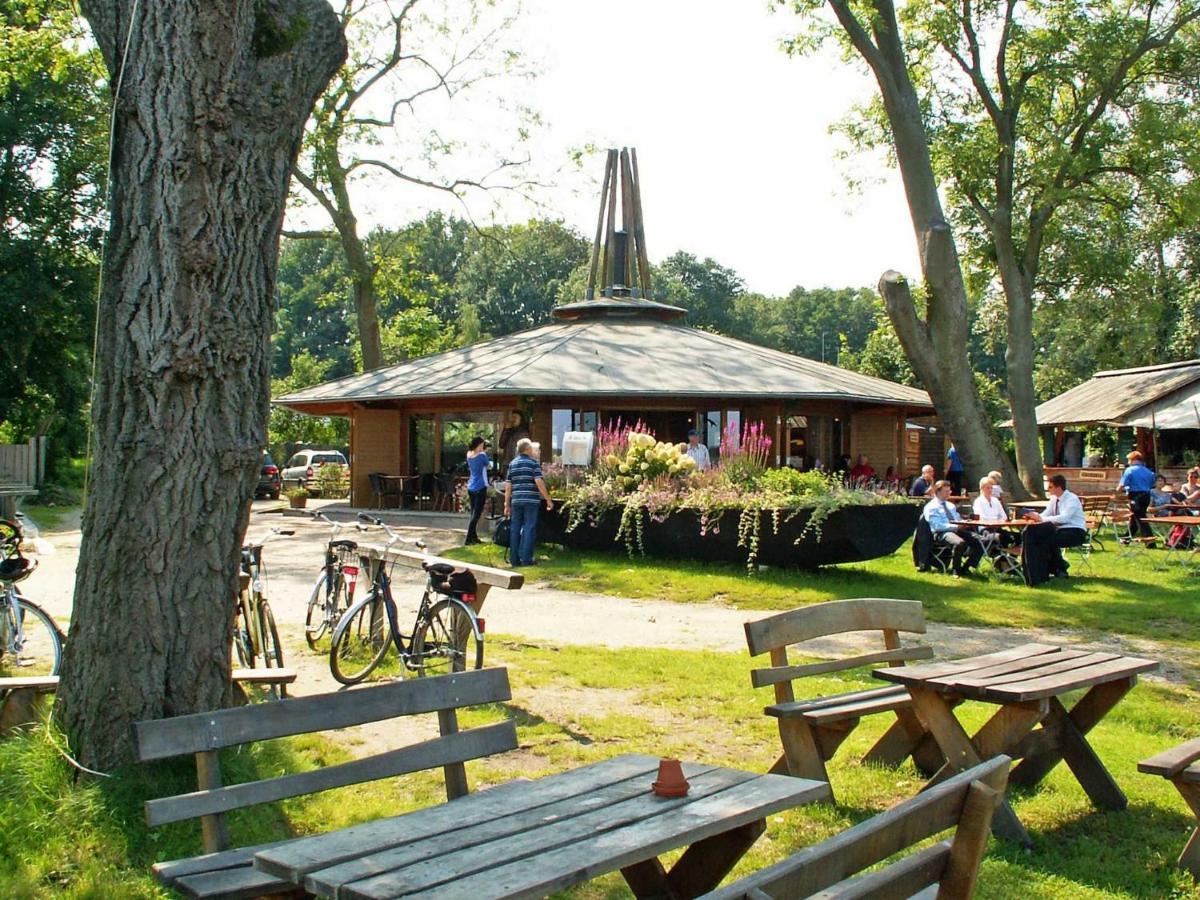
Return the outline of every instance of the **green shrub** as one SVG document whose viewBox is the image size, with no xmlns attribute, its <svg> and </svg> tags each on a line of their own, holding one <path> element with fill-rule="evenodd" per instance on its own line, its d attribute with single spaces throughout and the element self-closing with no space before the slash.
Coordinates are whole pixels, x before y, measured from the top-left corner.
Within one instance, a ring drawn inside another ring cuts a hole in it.
<svg viewBox="0 0 1200 900">
<path fill-rule="evenodd" d="M 349 479 L 347 469 L 339 464 L 331 463 L 326 463 L 319 468 L 313 481 L 313 485 L 322 498 L 346 498 L 349 494 Z"/>
</svg>

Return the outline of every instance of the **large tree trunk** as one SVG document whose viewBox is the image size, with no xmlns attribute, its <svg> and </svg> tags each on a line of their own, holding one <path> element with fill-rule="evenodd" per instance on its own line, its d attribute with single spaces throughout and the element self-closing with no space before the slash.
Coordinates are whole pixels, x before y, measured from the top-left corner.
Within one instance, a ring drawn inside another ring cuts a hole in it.
<svg viewBox="0 0 1200 900">
<path fill-rule="evenodd" d="M 119 95 L 115 125 L 110 228 L 99 319 L 92 469 L 71 623 L 56 713 L 82 763 L 104 769 L 132 759 L 130 722 L 217 708 L 228 700 L 232 617 L 240 548 L 265 437 L 269 394 L 268 349 L 279 234 L 289 177 L 309 110 L 347 52 L 338 22 L 325 0 L 209 0 L 203 3 L 141 3 L 131 24 L 133 0 L 81 0 Z M 128 57 L 120 76 L 128 36 Z"/>
<path fill-rule="evenodd" d="M 1041 495 L 1044 485 L 1042 456 L 1036 414 L 1036 396 L 1033 377 L 1033 324 L 1032 281 L 1018 266 L 1011 242 L 1011 223 L 1007 235 L 996 241 L 999 271 L 1006 297 L 1007 319 L 1007 343 L 1005 356 L 1008 394 L 1014 437 L 1018 474 L 1024 487 L 1032 494 Z"/>
<path fill-rule="evenodd" d="M 863 29 L 845 0 L 828 1 L 857 51 L 870 66 L 876 78 L 888 118 L 915 235 L 921 250 L 921 263 L 928 294 L 924 320 L 919 319 L 914 300 L 903 277 L 892 271 L 883 274 L 879 286 L 886 308 L 910 363 L 930 394 L 944 426 L 954 440 L 970 479 L 994 469 L 1004 472 L 1007 484 L 1018 484 L 1010 462 L 998 444 L 979 397 L 967 352 L 968 325 L 966 291 L 956 247 L 941 205 L 917 95 L 909 77 L 894 7 L 890 0 L 875 0 L 870 36 Z"/>
</svg>

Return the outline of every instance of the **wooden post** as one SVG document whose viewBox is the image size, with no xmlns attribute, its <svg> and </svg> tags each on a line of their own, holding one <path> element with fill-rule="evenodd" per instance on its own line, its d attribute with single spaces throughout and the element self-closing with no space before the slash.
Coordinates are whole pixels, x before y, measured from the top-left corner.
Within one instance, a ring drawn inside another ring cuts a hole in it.
<svg viewBox="0 0 1200 900">
<path fill-rule="evenodd" d="M 609 150 L 606 156 L 605 170 L 600 199 L 600 205 L 588 279 L 585 296 L 585 300 L 593 300 L 594 296 L 605 214 L 606 199 L 609 189 L 609 181 L 613 174 L 613 151 Z M 607 255 L 604 261 L 607 265 Z"/>
<path fill-rule="evenodd" d="M 630 147 L 630 164 L 633 177 L 632 190 L 634 209 L 634 219 L 636 235 L 636 250 L 638 257 L 638 265 L 639 281 L 643 297 L 649 299 L 651 292 L 651 278 L 647 252 L 645 244 L 645 235 L 643 213 L 640 192 L 640 177 L 637 164 L 636 149 Z"/>
<path fill-rule="evenodd" d="M 464 763 L 449 763 L 444 766 L 445 782 L 446 791 L 448 800 L 453 800 L 467 795 L 469 790 Z M 438 710 L 439 729 L 440 735 L 445 736 L 458 733 L 459 730 L 455 708 Z"/>
<path fill-rule="evenodd" d="M 214 853 L 228 849 L 230 845 L 228 829 L 222 813 L 201 816 L 202 840 L 205 853 Z M 200 751 L 195 754 L 198 790 L 203 791 L 213 790 L 222 787 L 222 782 L 218 754 L 217 750 Z"/>
<path fill-rule="evenodd" d="M 628 245 L 635 243 L 634 228 L 635 223 L 634 218 L 632 191 L 632 177 L 630 167 L 628 151 L 622 149 L 620 156 L 622 183 L 622 227 L 626 234 L 627 245 L 624 260 L 624 271 L 620 274 L 621 282 L 627 290 L 631 288 L 633 280 L 632 275 L 633 257 L 636 248 Z"/>
<path fill-rule="evenodd" d="M 615 212 L 617 201 L 617 183 L 616 170 L 618 153 L 615 149 L 610 151 L 610 164 L 613 168 L 613 176 L 610 181 L 609 188 L 607 216 L 607 226 L 603 256 L 604 260 L 603 272 L 601 274 L 602 288 L 606 288 L 611 285 L 615 277 L 615 273 L 610 273 L 610 269 L 613 259 L 613 241 L 615 233 Z"/>
</svg>

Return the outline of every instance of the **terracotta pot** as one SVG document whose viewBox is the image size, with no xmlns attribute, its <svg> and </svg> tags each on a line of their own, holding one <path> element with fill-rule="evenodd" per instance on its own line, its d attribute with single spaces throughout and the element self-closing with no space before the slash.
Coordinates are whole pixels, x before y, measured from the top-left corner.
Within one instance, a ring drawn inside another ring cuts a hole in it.
<svg viewBox="0 0 1200 900">
<path fill-rule="evenodd" d="M 652 785 L 652 789 L 657 795 L 665 797 L 682 797 L 688 793 L 690 785 L 684 776 L 680 759 L 660 759 L 658 778 Z"/>
<path fill-rule="evenodd" d="M 289 499 L 290 508 L 301 509 L 306 508 L 307 497 L 294 497 Z"/>
</svg>

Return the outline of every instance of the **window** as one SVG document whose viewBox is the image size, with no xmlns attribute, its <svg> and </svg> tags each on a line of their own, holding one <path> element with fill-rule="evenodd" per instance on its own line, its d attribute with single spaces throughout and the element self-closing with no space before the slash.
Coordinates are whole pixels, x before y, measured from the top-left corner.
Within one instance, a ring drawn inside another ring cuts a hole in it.
<svg viewBox="0 0 1200 900">
<path fill-rule="evenodd" d="M 563 436 L 567 431 L 571 430 L 574 419 L 574 411 L 570 409 L 553 409 L 551 418 L 552 424 L 552 455 L 561 453 Z M 548 458 L 543 460 L 549 462 Z"/>
<path fill-rule="evenodd" d="M 493 445 L 489 453 L 489 459 L 495 459 L 501 451 L 496 447 L 502 424 L 507 417 L 500 411 L 479 412 L 451 413 L 443 414 L 441 418 L 441 455 L 439 472 L 467 474 L 466 454 L 470 441 L 477 436 L 483 437 Z"/>
</svg>

